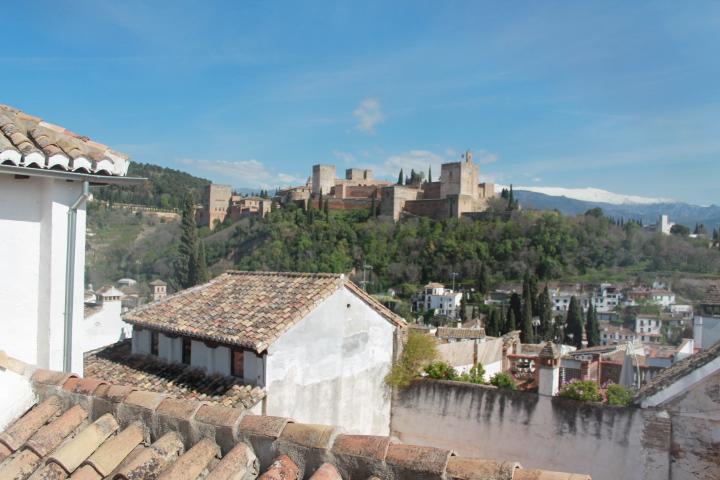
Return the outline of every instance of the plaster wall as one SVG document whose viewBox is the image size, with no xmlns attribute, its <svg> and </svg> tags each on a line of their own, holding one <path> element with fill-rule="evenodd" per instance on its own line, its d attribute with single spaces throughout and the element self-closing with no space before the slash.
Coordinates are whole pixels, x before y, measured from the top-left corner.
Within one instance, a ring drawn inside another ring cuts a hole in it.
<svg viewBox="0 0 720 480">
<path fill-rule="evenodd" d="M 133 354 L 146 355 L 150 354 L 151 336 L 151 332 L 146 329 L 142 329 L 134 328 L 132 337 L 131 342 L 131 351 Z"/>
<path fill-rule="evenodd" d="M 0 348 L 12 356 L 31 364 L 56 370 L 63 370 L 64 306 L 66 262 L 67 214 L 69 207 L 81 195 L 82 183 L 34 177 L 19 180 L 10 175 L 0 175 L 0 261 L 4 274 L 0 279 L 0 309 L 3 313 L 0 323 L 3 334 L 0 338 Z M 84 300 L 83 274 L 85 265 L 85 205 L 78 208 L 75 264 L 72 371 L 82 374 L 82 328 Z"/>
<path fill-rule="evenodd" d="M 0 396 L 0 431 L 5 431 L 6 427 L 29 410 L 36 402 L 37 398 L 27 378 L 14 372 L 0 368 Z"/>
<path fill-rule="evenodd" d="M 433 446 L 440 445 L 455 450 L 459 455 L 486 458 L 499 458 L 518 461 L 526 468 L 542 468 L 551 470 L 588 473 L 595 480 L 637 479 L 652 480 L 669 478 L 669 430 L 655 427 L 653 421 L 662 413 L 631 408 L 590 405 L 570 400 L 465 383 L 423 380 L 399 392 L 393 402 L 391 435 L 397 436 L 403 443 Z"/>
<path fill-rule="evenodd" d="M 223 346 L 219 346 L 214 348 L 208 347 L 203 341 L 192 340 L 191 345 L 191 366 L 193 367 L 205 369 L 208 374 L 219 374 L 225 376 L 230 376 L 230 348 Z"/>
<path fill-rule="evenodd" d="M 108 345 L 112 344 L 129 337 L 132 335 L 132 329 L 130 325 L 122 321 L 121 316 L 121 310 L 122 306 L 120 300 L 114 300 L 112 301 L 105 301 L 102 305 L 102 309 L 83 319 L 81 330 L 77 332 L 83 353 Z"/>
<path fill-rule="evenodd" d="M 170 337 L 160 332 L 158 342 L 158 358 L 169 363 L 182 363 L 182 337 Z"/>
<path fill-rule="evenodd" d="M 382 435 L 388 434 L 390 419 L 390 393 L 383 381 L 392 364 L 395 327 L 354 294 L 344 288 L 340 288 L 297 324 L 292 327 L 270 346 L 266 357 L 267 407 L 267 415 L 286 416 L 302 422 L 339 425 L 349 432 Z"/>
<path fill-rule="evenodd" d="M 702 349 L 708 348 L 720 340 L 720 317 L 696 315 L 694 318 L 694 342 L 696 346 Z"/>
</svg>

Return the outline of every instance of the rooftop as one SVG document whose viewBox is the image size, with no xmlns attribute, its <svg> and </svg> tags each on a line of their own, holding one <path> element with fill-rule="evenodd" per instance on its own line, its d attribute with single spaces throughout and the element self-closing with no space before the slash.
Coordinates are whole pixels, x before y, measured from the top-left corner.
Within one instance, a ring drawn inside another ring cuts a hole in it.
<svg viewBox="0 0 720 480">
<path fill-rule="evenodd" d="M 22 167 L 114 176 L 125 176 L 129 165 L 128 156 L 112 150 L 105 145 L 92 141 L 87 137 L 76 134 L 62 127 L 49 123 L 9 106 L 0 104 L 0 164 Z"/>
<path fill-rule="evenodd" d="M 244 384 L 242 380 L 232 376 L 208 375 L 202 370 L 178 363 L 166 363 L 144 355 L 131 355 L 130 339 L 124 341 L 87 353 L 84 359 L 84 370 L 86 375 L 108 382 L 120 385 L 125 385 L 184 398 L 189 398 L 235 408 L 251 408 L 266 396 L 263 389 Z"/>
<path fill-rule="evenodd" d="M 458 457 L 451 450 L 433 446 L 405 445 L 385 436 L 347 435 L 334 426 L 297 423 L 288 418 L 254 415 L 244 410 L 206 404 L 193 400 L 169 398 L 165 395 L 106 383 L 94 378 L 79 379 L 73 375 L 34 368 L 0 352 L 0 373 L 28 378 L 37 398 L 35 404 L 0 434 L 0 477 L 4 478 L 89 479 L 111 478 L 116 479 L 251 479 L 260 474 L 260 480 L 289 479 L 330 480 L 351 479 L 445 479 L 466 480 L 488 478 L 511 480 L 589 480 L 589 476 L 521 468 L 517 462 Z"/>
<path fill-rule="evenodd" d="M 702 301 L 700 303 L 704 305 L 720 305 L 720 287 L 715 284 L 711 284 L 706 291 Z"/>
<path fill-rule="evenodd" d="M 435 335 L 439 338 L 468 339 L 480 339 L 486 337 L 484 328 L 464 328 L 442 327 L 438 327 Z"/>
<path fill-rule="evenodd" d="M 405 326 L 405 321 L 385 307 L 350 281 L 344 275 L 319 273 L 293 273 L 228 271 L 205 284 L 182 291 L 155 302 L 140 307 L 128 313 L 124 318 L 128 323 L 169 333 L 182 334 L 196 338 L 251 348 L 259 352 L 263 351 L 293 325 L 302 319 L 338 289 L 345 287 L 389 321 L 398 326 Z"/>
</svg>

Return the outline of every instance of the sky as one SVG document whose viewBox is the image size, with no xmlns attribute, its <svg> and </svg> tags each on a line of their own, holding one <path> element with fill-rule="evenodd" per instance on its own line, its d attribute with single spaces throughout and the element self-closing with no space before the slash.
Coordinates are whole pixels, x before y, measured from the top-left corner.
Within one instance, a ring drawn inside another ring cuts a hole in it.
<svg viewBox="0 0 720 480">
<path fill-rule="evenodd" d="M 0 53 L 0 101 L 92 138 L 130 155 L 134 161 L 164 165 L 236 187 L 267 188 L 304 183 L 316 163 L 336 164 L 339 172 L 349 167 L 373 168 L 376 177 L 396 179 L 400 168 L 426 171 L 430 165 L 436 180 L 443 162 L 458 161 L 463 151 L 472 149 L 483 179 L 503 184 L 576 188 L 593 187 L 626 194 L 668 198 L 699 204 L 720 203 L 720 2 L 566 2 L 310 1 L 150 2 L 88 1 L 16 2 L 3 8 L 4 47 Z"/>
</svg>

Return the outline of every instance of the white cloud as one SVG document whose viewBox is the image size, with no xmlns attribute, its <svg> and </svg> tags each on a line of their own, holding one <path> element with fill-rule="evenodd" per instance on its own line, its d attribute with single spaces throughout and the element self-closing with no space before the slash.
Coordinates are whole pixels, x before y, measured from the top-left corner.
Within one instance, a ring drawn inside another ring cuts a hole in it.
<svg viewBox="0 0 720 480">
<path fill-rule="evenodd" d="M 380 102 L 376 99 L 372 98 L 365 98 L 353 112 L 353 116 L 355 116 L 358 122 L 356 128 L 361 131 L 368 133 L 374 132 L 374 129 L 377 124 L 383 121 L 384 116 L 381 110 Z"/>
<path fill-rule="evenodd" d="M 256 159 L 233 161 L 192 159 L 187 158 L 179 160 L 180 162 L 208 176 L 213 182 L 231 184 L 238 187 L 259 188 L 268 189 L 293 185 L 304 184 L 306 179 L 295 175 L 270 170 L 261 162 Z"/>
<path fill-rule="evenodd" d="M 396 179 L 400 169 L 403 169 L 404 174 L 409 175 L 412 169 L 418 172 L 428 173 L 428 168 L 432 168 L 433 180 L 439 180 L 441 171 L 441 165 L 444 163 L 462 161 L 454 149 L 446 149 L 444 154 L 437 153 L 427 150 L 413 150 L 389 156 L 382 164 L 367 165 L 367 168 L 372 168 L 377 177 L 384 177 L 392 179 Z M 491 163 L 497 160 L 497 155 L 485 150 L 480 150 L 474 153 L 473 159 L 476 164 L 480 163 L 484 164 Z M 493 181 L 493 179 L 486 175 L 481 175 L 481 181 Z"/>
<path fill-rule="evenodd" d="M 347 164 L 351 163 L 355 161 L 355 157 L 353 154 L 346 152 L 337 150 L 333 150 L 332 153 L 335 158 L 343 162 L 343 163 Z"/>
<path fill-rule="evenodd" d="M 490 164 L 496 162 L 498 158 L 496 154 L 485 150 L 479 150 L 476 152 L 474 152 L 473 157 L 474 162 L 481 165 L 485 165 Z"/>
</svg>

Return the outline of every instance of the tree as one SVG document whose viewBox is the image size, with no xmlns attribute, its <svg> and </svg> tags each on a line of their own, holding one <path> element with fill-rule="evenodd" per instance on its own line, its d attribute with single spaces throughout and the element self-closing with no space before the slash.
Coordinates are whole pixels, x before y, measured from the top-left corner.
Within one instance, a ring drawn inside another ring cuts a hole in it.
<svg viewBox="0 0 720 480">
<path fill-rule="evenodd" d="M 485 330 L 486 335 L 496 337 L 500 335 L 499 314 L 497 308 L 492 308 L 488 313 L 486 317 Z"/>
<path fill-rule="evenodd" d="M 432 175 L 431 166 L 429 166 L 428 171 L 428 182 L 432 182 Z"/>
<path fill-rule="evenodd" d="M 516 330 L 516 323 L 514 310 L 511 307 L 508 311 L 506 324 L 503 333 L 508 333 Z"/>
<path fill-rule="evenodd" d="M 481 266 L 477 283 L 478 292 L 484 295 L 488 293 L 490 289 L 490 278 L 489 269 L 486 263 L 483 263 Z"/>
<path fill-rule="evenodd" d="M 563 387 L 559 393 L 560 397 L 568 398 L 584 402 L 598 402 L 602 400 L 602 397 L 599 391 L 597 382 L 593 380 L 585 380 L 583 381 L 573 381 Z"/>
<path fill-rule="evenodd" d="M 178 282 L 182 288 L 188 288 L 197 284 L 198 278 L 197 276 L 198 272 L 197 255 L 198 245 L 197 230 L 195 218 L 195 206 L 194 197 L 190 191 L 185 195 L 182 215 L 180 244 L 178 248 L 178 262 L 176 268 L 176 277 Z"/>
<path fill-rule="evenodd" d="M 582 308 L 575 296 L 572 296 L 568 307 L 567 316 L 567 326 L 565 330 L 565 342 L 580 348 L 582 347 L 583 327 Z"/>
<path fill-rule="evenodd" d="M 374 194 L 371 198 L 370 217 L 372 218 L 376 218 L 377 216 L 377 212 L 376 199 Z"/>
<path fill-rule="evenodd" d="M 437 358 L 438 354 L 434 338 L 410 329 L 407 340 L 399 360 L 393 364 L 390 371 L 385 378 L 385 382 L 389 385 L 403 388 L 409 386 L 412 381 L 417 378 L 423 369 Z"/>
<path fill-rule="evenodd" d="M 600 338 L 599 323 L 597 318 L 597 314 L 594 307 L 591 299 L 587 312 L 586 317 L 586 327 L 587 333 L 588 347 L 591 347 L 600 345 Z"/>
<path fill-rule="evenodd" d="M 584 215 L 593 217 L 598 218 L 602 218 L 604 215 L 603 209 L 599 207 L 595 207 L 586 211 Z"/>
<path fill-rule="evenodd" d="M 540 337 L 544 340 L 553 340 L 553 311 L 552 302 L 547 284 L 543 291 L 539 296 L 538 302 L 540 322 Z"/>
<path fill-rule="evenodd" d="M 522 322 L 521 341 L 524 343 L 534 343 L 535 339 L 533 329 L 533 314 L 532 307 L 533 301 L 531 295 L 530 288 L 527 288 L 524 295 L 522 309 Z"/>
<path fill-rule="evenodd" d="M 499 388 L 504 389 L 516 390 L 516 386 L 515 382 L 511 376 L 507 373 L 503 372 L 498 372 L 492 377 L 490 381 L 491 385 L 495 386 Z"/>
<path fill-rule="evenodd" d="M 198 247 L 197 258 L 197 283 L 200 284 L 208 282 L 210 280 L 210 276 L 208 271 L 204 241 L 199 241 Z"/>
<path fill-rule="evenodd" d="M 521 322 L 522 316 L 522 300 L 521 296 L 516 293 L 513 293 L 510 298 L 510 309 L 513 311 L 515 324 Z"/>
<path fill-rule="evenodd" d="M 690 234 L 690 230 L 687 226 L 680 224 L 675 224 L 671 227 L 670 232 L 672 235 L 683 236 L 687 236 Z"/>
<path fill-rule="evenodd" d="M 329 210 L 330 212 L 329 205 L 329 198 L 326 197 L 323 204 L 323 211 L 327 219 L 328 217 L 329 219 Z"/>
<path fill-rule="evenodd" d="M 401 168 L 398 176 L 397 185 L 403 185 L 404 181 L 405 178 L 403 173 L 403 169 Z"/>
</svg>

